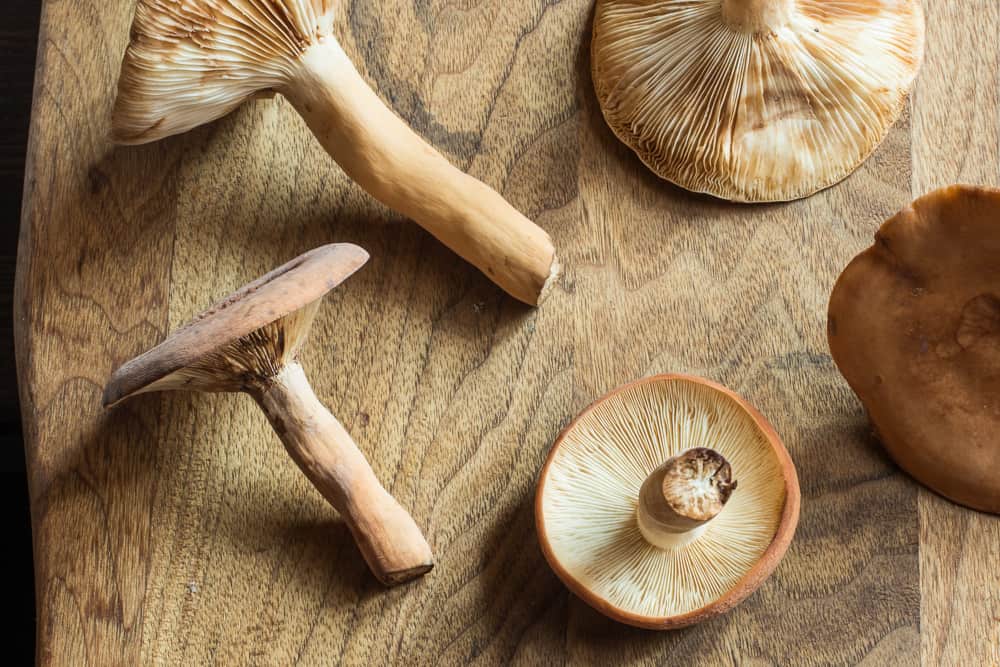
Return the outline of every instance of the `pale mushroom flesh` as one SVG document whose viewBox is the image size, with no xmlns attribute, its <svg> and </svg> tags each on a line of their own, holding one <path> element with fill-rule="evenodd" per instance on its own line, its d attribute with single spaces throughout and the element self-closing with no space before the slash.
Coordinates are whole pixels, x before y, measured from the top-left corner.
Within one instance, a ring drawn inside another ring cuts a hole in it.
<svg viewBox="0 0 1000 667">
<path fill-rule="evenodd" d="M 778 454 L 755 420 L 731 398 L 702 383 L 681 379 L 637 383 L 598 403 L 566 431 L 544 474 L 539 501 L 541 527 L 554 561 L 577 586 L 593 595 L 599 605 L 639 619 L 649 625 L 703 609 L 725 597 L 760 560 L 776 537 L 786 500 L 786 481 Z M 645 539 L 637 518 L 640 487 L 663 462 L 693 448 L 707 448 L 718 452 L 731 466 L 739 488 L 727 491 L 724 506 L 692 539 L 672 547 L 656 546 Z"/>
<path fill-rule="evenodd" d="M 278 2 L 259 2 L 252 0 L 141 0 L 136 6 L 129 47 L 121 72 L 113 125 L 115 141 L 127 144 L 150 142 L 191 129 L 225 115 L 263 91 L 281 89 L 293 81 L 299 70 L 298 61 L 308 49 L 333 33 L 333 3 L 328 0 L 282 0 Z"/>
<path fill-rule="evenodd" d="M 856 169 L 879 145 L 902 110 L 923 58 L 924 17 L 918 0 L 599 0 L 595 14 L 592 53 L 593 81 L 608 126 L 659 176 L 692 191 L 743 202 L 783 201 L 804 197 L 840 181 Z"/>
</svg>

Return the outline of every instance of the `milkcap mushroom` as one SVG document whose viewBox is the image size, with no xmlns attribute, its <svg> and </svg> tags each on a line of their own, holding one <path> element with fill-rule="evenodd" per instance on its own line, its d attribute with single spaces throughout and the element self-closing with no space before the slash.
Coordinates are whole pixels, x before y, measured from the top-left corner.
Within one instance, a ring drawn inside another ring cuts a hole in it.
<svg viewBox="0 0 1000 667">
<path fill-rule="evenodd" d="M 592 43 L 592 75 L 599 102 L 610 129 L 657 175 L 686 189 L 740 202 L 786 201 L 807 196 L 847 177 L 876 149 L 900 113 L 921 63 L 924 45 L 924 19 L 919 1 L 911 0 L 597 0 Z"/>
<path fill-rule="evenodd" d="M 206 392 L 247 392 L 259 404 L 291 456 L 319 492 L 343 516 L 372 572 L 383 584 L 394 585 L 425 574 L 433 567 L 431 550 L 413 519 L 381 485 L 368 463 L 344 427 L 316 398 L 296 357 L 306 338 L 323 296 L 365 264 L 369 255 L 361 248 L 348 244 L 333 244 L 308 252 L 233 293 L 169 336 L 163 343 L 120 367 L 112 376 L 104 392 L 104 405 L 109 408 L 134 395 L 146 392 L 183 389 Z"/>
<path fill-rule="evenodd" d="M 730 391 L 704 379 L 679 375 L 663 375 L 644 379 L 615 390 L 586 409 L 558 436 L 542 471 L 536 498 L 536 524 L 542 551 L 554 571 L 575 594 L 602 613 L 618 621 L 647 629 L 672 629 L 694 624 L 729 610 L 757 589 L 776 567 L 792 539 L 799 515 L 800 493 L 794 465 L 774 429 L 757 410 Z"/>
<path fill-rule="evenodd" d="M 837 280 L 829 300 L 828 339 L 833 360 L 866 409 L 874 429 L 890 456 L 916 480 L 955 502 L 986 512 L 1000 513 L 1000 189 L 957 185 L 926 194 L 885 222 L 878 231 L 873 245 L 853 259 Z"/>
<path fill-rule="evenodd" d="M 274 91 L 286 96 L 327 151 L 352 179 L 378 200 L 409 217 L 480 270 L 511 295 L 528 304 L 536 305 L 558 271 L 554 247 L 547 233 L 518 212 L 489 186 L 457 169 L 386 107 L 360 76 L 333 34 L 333 2 L 324 0 L 138 0 L 130 41 L 123 61 L 112 122 L 114 139 L 125 144 L 145 143 L 188 130 L 229 113 L 247 99 Z"/>
</svg>

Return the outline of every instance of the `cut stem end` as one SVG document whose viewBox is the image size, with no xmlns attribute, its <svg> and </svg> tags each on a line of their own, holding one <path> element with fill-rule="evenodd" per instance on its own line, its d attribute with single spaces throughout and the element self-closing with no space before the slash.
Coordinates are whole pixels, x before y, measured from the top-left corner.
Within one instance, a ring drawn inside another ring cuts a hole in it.
<svg viewBox="0 0 1000 667">
<path fill-rule="evenodd" d="M 693 448 L 671 458 L 649 475 L 640 489 L 637 511 L 637 520 L 640 531 L 648 542 L 662 549 L 672 549 L 691 542 L 699 537 L 707 528 L 709 522 L 721 512 L 738 483 L 732 479 L 731 465 L 721 454 L 709 448 Z"/>
</svg>

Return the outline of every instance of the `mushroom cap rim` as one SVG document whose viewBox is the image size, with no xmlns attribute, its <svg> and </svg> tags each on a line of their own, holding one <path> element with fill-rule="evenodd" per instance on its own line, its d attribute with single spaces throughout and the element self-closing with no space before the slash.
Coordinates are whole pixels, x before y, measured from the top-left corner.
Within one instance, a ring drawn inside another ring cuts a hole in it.
<svg viewBox="0 0 1000 667">
<path fill-rule="evenodd" d="M 230 293 L 171 333 L 159 344 L 120 366 L 112 375 L 105 388 L 102 399 L 103 407 L 110 408 L 138 393 L 151 384 L 196 362 L 203 357 L 322 298 L 363 266 L 370 256 L 362 247 L 348 243 L 339 243 L 321 246 L 298 256 Z"/>
<path fill-rule="evenodd" d="M 998 507 L 984 502 L 978 502 L 968 494 L 964 495 L 947 490 L 936 480 L 929 479 L 925 471 L 919 470 L 896 454 L 897 444 L 890 445 L 880 431 L 859 391 L 857 379 L 853 377 L 849 378 L 841 369 L 842 357 L 839 344 L 834 343 L 829 323 L 835 318 L 833 311 L 833 297 L 849 279 L 854 270 L 877 250 L 879 242 L 879 234 L 884 226 L 902 214 L 939 197 L 961 198 L 985 194 L 994 197 L 1000 197 L 1000 188 L 988 185 L 968 183 L 954 183 L 931 189 L 911 200 L 879 225 L 871 244 L 854 255 L 838 276 L 830 292 L 831 296 L 827 309 L 827 344 L 838 371 L 864 408 L 866 418 L 875 432 L 875 437 L 888 456 L 914 481 L 924 488 L 948 501 L 977 512 L 995 515 L 1000 514 Z"/>
<path fill-rule="evenodd" d="M 664 373 L 634 380 L 609 391 L 580 412 L 558 435 L 540 472 L 534 507 L 536 528 L 540 547 L 548 564 L 567 588 L 576 596 L 608 618 L 635 627 L 652 630 L 664 630 L 677 629 L 696 624 L 727 612 L 751 594 L 769 577 L 783 557 L 794 535 L 800 513 L 801 493 L 795 466 L 774 427 L 755 407 L 727 387 L 702 377 L 678 373 Z M 666 616 L 650 616 L 629 612 L 596 595 L 563 567 L 553 551 L 549 542 L 544 520 L 543 497 L 549 469 L 566 436 L 582 419 L 607 400 L 633 387 L 671 381 L 678 381 L 695 383 L 720 393 L 744 410 L 764 435 L 778 460 L 785 481 L 785 501 L 774 537 L 754 565 L 726 593 L 707 605 L 681 614 Z"/>
</svg>

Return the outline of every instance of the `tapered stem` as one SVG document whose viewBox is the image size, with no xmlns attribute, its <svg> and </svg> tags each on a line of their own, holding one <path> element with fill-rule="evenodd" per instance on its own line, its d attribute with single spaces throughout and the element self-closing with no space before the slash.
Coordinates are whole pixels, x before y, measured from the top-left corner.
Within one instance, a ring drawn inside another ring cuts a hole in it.
<svg viewBox="0 0 1000 667">
<path fill-rule="evenodd" d="M 314 485 L 344 518 L 372 572 L 386 585 L 395 585 L 425 574 L 434 566 L 430 547 L 411 516 L 381 485 L 367 461 L 343 426 L 319 401 L 312 390 L 300 365 L 291 362 L 264 389 L 252 392 L 291 456 Z"/>
<path fill-rule="evenodd" d="M 738 483 L 732 479 L 732 470 L 728 461 L 715 450 L 695 447 L 669 459 L 649 475 L 640 489 L 637 511 L 637 520 L 641 533 L 648 542 L 662 549 L 672 549 L 691 542 L 702 534 L 710 522 L 725 506 Z"/>
<path fill-rule="evenodd" d="M 519 300 L 535 305 L 559 269 L 553 245 L 547 233 L 517 211 L 489 186 L 455 168 L 439 153 L 410 129 L 395 113 L 386 107 L 361 77 L 334 37 L 326 37 L 303 54 L 299 75 L 281 92 L 288 98 L 329 153 L 352 179 L 381 202 L 409 217 Z"/>
<path fill-rule="evenodd" d="M 722 0 L 722 7 L 723 19 L 729 26 L 738 31 L 751 33 L 772 32 L 785 25 L 791 17 L 794 10 L 794 0 Z"/>
</svg>

